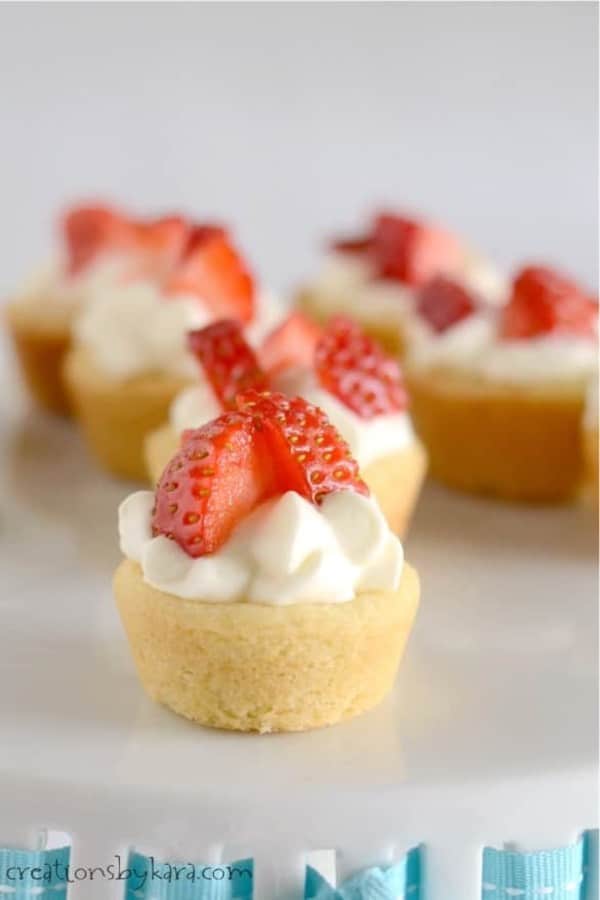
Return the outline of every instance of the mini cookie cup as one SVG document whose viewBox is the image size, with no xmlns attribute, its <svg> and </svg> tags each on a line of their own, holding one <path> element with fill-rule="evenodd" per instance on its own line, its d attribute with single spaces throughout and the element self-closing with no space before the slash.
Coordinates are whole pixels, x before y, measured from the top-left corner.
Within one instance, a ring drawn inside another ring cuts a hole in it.
<svg viewBox="0 0 600 900">
<path fill-rule="evenodd" d="M 51 413 L 65 416 L 71 413 L 68 395 L 63 378 L 63 367 L 64 359 L 71 345 L 70 317 L 44 314 L 44 304 L 52 304 L 52 298 L 40 299 L 39 309 L 17 301 L 9 304 L 5 311 L 6 320 L 22 375 L 30 395 L 37 406 Z"/>
<path fill-rule="evenodd" d="M 539 503 L 558 503 L 573 500 L 580 491 L 583 472 L 581 421 L 584 400 L 582 388 L 577 384 L 546 383 L 523 385 L 492 381 L 446 368 L 421 370 L 408 367 L 406 371 L 407 386 L 411 397 L 411 412 L 417 432 L 428 450 L 430 475 L 448 486 L 469 492 L 491 495 L 502 499 Z"/>
<path fill-rule="evenodd" d="M 140 481 L 146 480 L 146 466 L 144 452 L 145 436 L 166 421 L 172 400 L 191 382 L 185 379 L 156 372 L 137 376 L 124 380 L 115 380 L 108 377 L 96 363 L 91 353 L 84 347 L 75 347 L 65 356 L 64 375 L 72 405 L 91 453 L 103 468 L 114 475 Z"/>
<path fill-rule="evenodd" d="M 182 599 L 149 587 L 138 564 L 125 559 L 116 570 L 114 585 L 117 604 L 142 685 L 149 696 L 183 716 L 208 727 L 257 732 L 302 731 L 334 724 L 375 707 L 391 689 L 416 613 L 419 599 L 418 574 L 405 562 L 398 591 L 363 593 L 348 603 L 277 606 L 254 603 L 216 603 Z"/>
</svg>

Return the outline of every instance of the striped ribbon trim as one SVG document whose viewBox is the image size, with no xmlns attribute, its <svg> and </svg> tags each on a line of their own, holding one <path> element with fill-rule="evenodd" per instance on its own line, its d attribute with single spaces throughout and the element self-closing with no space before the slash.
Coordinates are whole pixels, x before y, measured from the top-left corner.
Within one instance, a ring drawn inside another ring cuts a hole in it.
<svg viewBox="0 0 600 900">
<path fill-rule="evenodd" d="M 525 853 L 484 847 L 482 855 L 482 881 L 481 900 L 598 900 L 598 833 L 586 832 L 576 844 L 554 850 Z M 252 900 L 253 863 L 250 859 L 214 866 L 186 863 L 173 863 L 131 851 L 123 873 L 123 900 Z M 365 868 L 335 888 L 319 872 L 309 866 L 306 873 L 304 900 L 425 900 L 423 884 L 426 879 L 420 848 L 414 848 L 399 862 L 391 866 Z M 0 900 L 68 900 L 68 882 L 78 879 L 78 870 L 69 871 L 70 847 L 55 850 L 25 851 L 0 848 Z"/>
</svg>

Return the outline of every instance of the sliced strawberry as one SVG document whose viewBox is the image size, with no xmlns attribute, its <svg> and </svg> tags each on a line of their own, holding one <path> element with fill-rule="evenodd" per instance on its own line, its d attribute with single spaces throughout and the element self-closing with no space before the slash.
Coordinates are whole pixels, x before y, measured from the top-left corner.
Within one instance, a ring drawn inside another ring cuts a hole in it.
<svg viewBox="0 0 600 900">
<path fill-rule="evenodd" d="M 352 458 L 348 446 L 322 411 L 317 407 L 298 397 L 290 399 L 279 393 L 249 391 L 237 397 L 237 405 L 242 412 L 250 413 L 258 432 L 263 432 L 277 478 L 277 489 L 280 494 L 291 489 L 314 503 L 319 503 L 327 494 L 343 490 L 352 490 L 368 496 L 368 488 L 360 477 L 356 461 Z"/>
<path fill-rule="evenodd" d="M 235 408 L 235 394 L 251 388 L 258 390 L 266 390 L 268 386 L 266 374 L 260 369 L 255 353 L 244 338 L 241 325 L 237 321 L 225 319 L 211 324 L 188 334 L 188 347 L 197 358 L 203 369 L 224 409 Z"/>
<path fill-rule="evenodd" d="M 365 334 L 352 319 L 342 316 L 336 316 L 330 320 L 317 346 L 315 354 L 315 370 L 321 385 L 361 418 L 370 419 L 379 415 L 393 413 L 407 409 L 407 398 L 399 366 L 394 359 L 386 354 L 377 342 Z"/>
<path fill-rule="evenodd" d="M 190 229 L 189 223 L 182 217 L 173 215 L 146 221 L 132 222 L 132 253 L 136 255 L 141 274 L 149 275 L 161 279 L 169 273 L 181 257 L 189 239 Z"/>
<path fill-rule="evenodd" d="M 423 287 L 419 292 L 416 305 L 418 313 L 424 318 L 435 332 L 442 333 L 455 324 L 472 314 L 476 308 L 476 302 L 473 296 L 460 284 L 444 276 L 438 276 Z"/>
<path fill-rule="evenodd" d="M 254 307 L 254 286 L 253 279 L 241 257 L 220 229 L 216 233 L 197 235 L 188 247 L 182 260 L 165 284 L 166 294 L 191 294 L 198 297 L 212 312 L 217 318 L 232 317 L 246 323 L 253 319 Z"/>
<path fill-rule="evenodd" d="M 212 223 L 197 223 L 190 226 L 188 233 L 188 238 L 184 253 L 187 256 L 200 247 L 204 245 L 211 239 L 215 237 L 221 237 L 227 239 L 227 231 L 223 226 Z"/>
<path fill-rule="evenodd" d="M 367 253 L 371 250 L 373 243 L 373 239 L 371 235 L 365 235 L 357 237 L 336 239 L 331 242 L 331 249 L 338 253 L 353 255 L 363 255 Z"/>
<path fill-rule="evenodd" d="M 508 339 L 523 339 L 551 333 L 576 335 L 593 338 L 597 336 L 598 304 L 575 283 L 563 275 L 547 267 L 531 266 L 521 270 L 513 282 L 512 296 L 503 311 L 500 323 L 501 336 Z"/>
<path fill-rule="evenodd" d="M 199 429 L 187 434 L 185 442 L 165 469 L 158 484 L 152 519 L 153 536 L 163 535 L 176 541 L 189 556 L 197 557 L 214 552 L 224 544 L 237 524 L 259 504 L 274 492 L 274 478 L 272 464 L 263 444 L 262 435 L 257 434 L 252 417 L 236 412 L 228 412 Z"/>
<path fill-rule="evenodd" d="M 317 343 L 322 333 L 322 328 L 306 315 L 300 312 L 293 312 L 266 337 L 260 350 L 260 359 L 264 369 L 273 374 L 292 366 L 299 366 L 312 367 Z"/>
<path fill-rule="evenodd" d="M 131 226 L 124 216 L 107 207 L 101 206 L 81 206 L 69 210 L 63 217 L 62 224 L 68 259 L 68 271 L 74 275 L 79 273 L 92 263 L 102 252 L 122 250 L 131 245 L 133 234 Z"/>
<path fill-rule="evenodd" d="M 450 274 L 461 264 L 462 253 L 460 245 L 454 236 L 442 230 L 411 219 L 385 213 L 378 216 L 374 224 L 373 235 L 372 257 L 378 276 L 400 281 L 413 286 L 423 285 L 438 274 Z"/>
</svg>

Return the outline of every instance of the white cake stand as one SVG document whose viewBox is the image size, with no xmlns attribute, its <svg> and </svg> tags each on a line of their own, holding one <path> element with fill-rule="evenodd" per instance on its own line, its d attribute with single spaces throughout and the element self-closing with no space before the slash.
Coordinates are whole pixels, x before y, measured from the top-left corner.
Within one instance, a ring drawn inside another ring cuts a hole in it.
<svg viewBox="0 0 600 900">
<path fill-rule="evenodd" d="M 256 900 L 301 898 L 306 851 L 336 848 L 340 877 L 359 867 L 398 859 L 408 848 L 425 843 L 426 900 L 481 900 L 481 847 L 512 842 L 529 850 L 571 843 L 583 829 L 596 826 L 597 685 L 596 536 L 590 510 L 519 508 L 456 495 L 431 486 L 426 490 L 405 551 L 422 576 L 422 607 L 393 695 L 379 709 L 340 727 L 300 735 L 246 736 L 200 729 L 148 701 L 141 691 L 113 603 L 110 578 L 117 561 L 116 504 L 131 489 L 100 474 L 84 454 L 74 427 L 29 413 L 10 379 L 8 363 L 2 361 L 0 570 L 2 574 L 0 654 L 0 843 L 29 846 L 39 828 L 57 829 L 71 834 L 73 864 L 101 865 L 132 845 L 158 856 L 210 863 L 254 856 Z M 69 900 L 108 900 L 122 896 L 123 884 L 88 881 L 74 885 Z"/>
</svg>

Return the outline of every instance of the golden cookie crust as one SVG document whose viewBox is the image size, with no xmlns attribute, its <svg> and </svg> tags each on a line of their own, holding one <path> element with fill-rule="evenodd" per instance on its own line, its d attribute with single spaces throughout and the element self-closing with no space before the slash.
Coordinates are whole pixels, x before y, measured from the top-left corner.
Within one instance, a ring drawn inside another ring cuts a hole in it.
<svg viewBox="0 0 600 900">
<path fill-rule="evenodd" d="M 71 324 L 70 317 L 44 314 L 45 304 L 52 304 L 52 297 L 40 299 L 39 309 L 34 308 L 32 304 L 14 302 L 8 305 L 5 311 L 5 317 L 23 378 L 29 392 L 36 405 L 45 410 L 60 415 L 68 415 L 71 411 L 67 392 L 64 383 L 62 370 L 65 357 L 71 345 Z"/>
<path fill-rule="evenodd" d="M 189 384 L 187 380 L 159 373 L 150 373 L 123 380 L 112 380 L 99 368 L 90 352 L 85 347 L 75 347 L 67 354 L 64 364 L 65 381 L 73 407 L 90 450 L 101 466 L 114 475 L 139 481 L 147 479 L 144 453 L 145 436 L 166 421 L 172 400 Z"/>
<path fill-rule="evenodd" d="M 214 603 L 182 599 L 155 589 L 144 582 L 139 564 L 126 560 L 119 565 L 113 582 L 116 600 L 140 679 L 148 695 L 181 715 L 206 726 L 241 731 L 301 731 L 334 724 L 376 706 L 390 690 L 416 614 L 419 597 L 419 579 L 414 569 L 405 563 L 401 583 L 397 592 L 365 593 L 348 603 L 280 606 L 251 603 Z"/>
<path fill-rule="evenodd" d="M 582 473 L 581 418 L 584 400 L 581 385 L 517 385 L 491 382 L 471 375 L 440 368 L 432 370 L 408 370 L 406 376 L 411 402 L 411 412 L 417 431 L 428 451 L 430 475 L 449 486 L 470 492 L 486 494 L 510 500 L 547 503 L 568 501 L 574 498 L 580 489 Z"/>
</svg>

